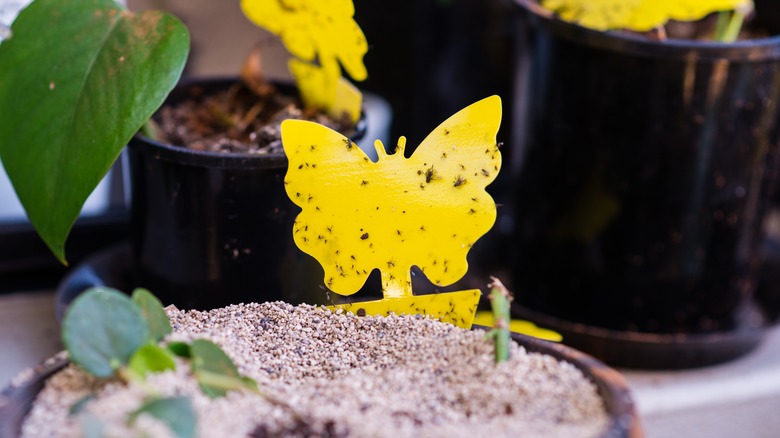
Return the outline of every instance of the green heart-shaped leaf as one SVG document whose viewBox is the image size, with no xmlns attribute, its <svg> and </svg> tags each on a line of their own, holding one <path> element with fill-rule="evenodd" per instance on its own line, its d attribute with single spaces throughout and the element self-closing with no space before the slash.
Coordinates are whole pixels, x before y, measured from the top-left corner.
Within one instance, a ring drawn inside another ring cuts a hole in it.
<svg viewBox="0 0 780 438">
<path fill-rule="evenodd" d="M 190 359 L 191 357 L 190 345 L 184 342 L 174 341 L 167 345 L 168 350 L 172 352 L 175 355 L 184 358 Z"/>
<path fill-rule="evenodd" d="M 152 398 L 148 400 L 137 410 L 129 416 L 128 423 L 133 424 L 136 419 L 140 414 L 145 413 L 150 415 L 166 424 L 178 438 L 191 438 L 196 436 L 197 416 L 190 399 L 185 396 L 178 396 L 166 398 Z"/>
<path fill-rule="evenodd" d="M 206 340 L 199 339 L 192 342 L 190 347 L 192 371 L 199 383 L 201 388 L 206 395 L 212 398 L 223 396 L 233 390 L 247 390 L 254 391 L 258 390 L 256 382 L 250 378 L 241 376 L 232 360 L 218 345 Z"/>
<path fill-rule="evenodd" d="M 134 375 L 143 378 L 150 372 L 160 372 L 168 370 L 174 370 L 176 366 L 173 354 L 167 349 L 154 344 L 149 343 L 142 346 L 133 354 L 128 363 L 128 367 Z"/>
<path fill-rule="evenodd" d="M 72 361 L 88 372 L 98 377 L 108 377 L 114 374 L 115 370 L 126 364 L 137 349 L 147 341 L 147 326 L 140 309 L 130 298 L 118 291 L 107 288 L 94 288 L 88 290 L 74 300 L 66 312 L 62 324 L 62 339 Z"/>
<path fill-rule="evenodd" d="M 111 0 L 36 0 L 19 14 L 13 24 L 11 36 L 0 45 L 0 158 L 30 221 L 57 258 L 65 262 L 64 245 L 66 238 L 86 199 L 117 158 L 123 147 L 162 103 L 181 75 L 189 48 L 189 32 L 176 18 L 161 12 L 131 13 Z"/>
<path fill-rule="evenodd" d="M 105 437 L 105 425 L 98 417 L 91 413 L 87 413 L 82 415 L 79 422 L 81 427 L 81 434 L 82 438 L 101 438 Z"/>
<path fill-rule="evenodd" d="M 131 298 L 141 308 L 142 314 L 147 323 L 149 339 L 152 342 L 156 342 L 162 339 L 162 338 L 173 331 L 169 320 L 160 300 L 146 289 L 138 288 L 133 291 Z"/>
<path fill-rule="evenodd" d="M 68 416 L 72 416 L 77 415 L 82 412 L 85 407 L 92 401 L 96 399 L 96 395 L 91 393 L 76 401 L 68 410 Z"/>
</svg>

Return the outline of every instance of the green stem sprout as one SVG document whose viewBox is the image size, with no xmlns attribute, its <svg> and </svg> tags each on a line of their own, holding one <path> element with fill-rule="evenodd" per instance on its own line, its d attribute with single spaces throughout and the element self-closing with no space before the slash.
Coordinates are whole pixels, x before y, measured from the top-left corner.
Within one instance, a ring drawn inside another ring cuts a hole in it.
<svg viewBox="0 0 780 438">
<path fill-rule="evenodd" d="M 494 340 L 495 346 L 495 362 L 498 363 L 509 360 L 510 328 L 510 304 L 513 298 L 511 294 L 501 282 L 496 277 L 491 277 L 491 282 L 489 286 L 491 290 L 489 297 L 494 317 L 494 323 L 493 328 L 487 335 Z"/>
<path fill-rule="evenodd" d="M 713 39 L 718 42 L 729 43 L 736 41 L 744 23 L 746 12 L 741 9 L 739 9 L 732 11 L 724 11 L 719 13 L 717 18 L 716 27 Z"/>
</svg>

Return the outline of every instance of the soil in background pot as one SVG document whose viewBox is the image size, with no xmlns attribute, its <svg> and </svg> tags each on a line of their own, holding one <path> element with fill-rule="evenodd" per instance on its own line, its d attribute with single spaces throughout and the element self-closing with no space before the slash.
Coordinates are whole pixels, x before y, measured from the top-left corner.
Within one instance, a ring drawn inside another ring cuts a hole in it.
<svg viewBox="0 0 780 438">
<path fill-rule="evenodd" d="M 261 95 L 256 94 L 242 83 L 235 83 L 228 88 L 210 93 L 193 91 L 190 98 L 169 106 L 162 107 L 155 117 L 159 130 L 159 140 L 175 146 L 182 146 L 198 151 L 256 154 L 284 154 L 281 142 L 280 123 L 286 119 L 305 119 L 317 122 L 337 131 L 344 132 L 353 127 L 349 120 L 335 120 L 321 113 L 309 114 L 303 111 L 300 99 L 295 96 L 278 92 L 272 92 Z"/>
</svg>

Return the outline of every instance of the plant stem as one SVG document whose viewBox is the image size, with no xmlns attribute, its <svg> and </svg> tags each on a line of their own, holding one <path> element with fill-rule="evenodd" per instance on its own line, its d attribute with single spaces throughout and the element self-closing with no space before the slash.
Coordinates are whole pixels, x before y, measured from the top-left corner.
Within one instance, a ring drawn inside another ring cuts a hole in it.
<svg viewBox="0 0 780 438">
<path fill-rule="evenodd" d="M 489 335 L 494 339 L 495 347 L 495 362 L 498 363 L 509 359 L 509 354 L 510 332 L 509 328 L 510 322 L 510 304 L 512 297 L 510 293 L 502 283 L 496 277 L 491 277 L 492 282 L 489 286 L 491 290 L 489 297 L 494 317 L 494 326 Z"/>
<path fill-rule="evenodd" d="M 668 38 L 665 26 L 660 26 L 655 29 L 655 31 L 656 35 L 659 41 L 664 41 Z"/>
<path fill-rule="evenodd" d="M 152 140 L 156 140 L 156 141 L 161 139 L 161 134 L 160 136 L 161 129 L 154 120 L 150 119 L 141 127 L 141 133 L 148 138 Z"/>
<path fill-rule="evenodd" d="M 124 382 L 129 384 L 131 382 L 139 386 L 147 395 L 152 396 L 160 396 L 160 392 L 154 387 L 145 380 L 145 376 L 134 373 L 131 369 L 126 366 L 122 366 L 116 370 L 116 375 Z"/>
<path fill-rule="evenodd" d="M 240 378 L 203 370 L 199 370 L 196 374 L 197 379 L 200 384 L 218 388 L 226 391 L 241 390 L 247 390 L 252 392 L 259 393 L 259 389 L 255 386 L 249 384 Z"/>
<path fill-rule="evenodd" d="M 734 42 L 738 37 L 745 19 L 745 12 L 740 9 L 732 11 L 723 11 L 718 14 L 715 33 L 713 38 L 715 41 L 727 43 Z"/>
<path fill-rule="evenodd" d="M 730 11 L 722 11 L 718 13 L 717 18 L 716 24 L 713 36 L 713 41 L 721 41 L 724 34 L 729 21 L 730 15 L 731 15 Z"/>
</svg>

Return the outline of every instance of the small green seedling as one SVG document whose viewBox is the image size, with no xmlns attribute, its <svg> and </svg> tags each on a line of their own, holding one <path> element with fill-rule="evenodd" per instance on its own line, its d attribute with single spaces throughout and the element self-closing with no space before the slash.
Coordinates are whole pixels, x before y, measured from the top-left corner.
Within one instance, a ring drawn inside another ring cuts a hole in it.
<svg viewBox="0 0 780 438">
<path fill-rule="evenodd" d="M 138 289 L 133 292 L 132 298 L 113 289 L 107 288 L 93 288 L 78 297 L 69 308 L 63 321 L 62 332 L 62 339 L 72 362 L 94 376 L 104 378 L 115 376 L 127 381 L 144 377 L 149 371 L 158 372 L 176 368 L 172 354 L 166 349 L 157 345 L 159 341 L 171 331 L 170 323 L 158 299 L 145 289 Z"/>
<path fill-rule="evenodd" d="M 746 16 L 751 10 L 752 5 L 749 4 L 747 7 L 740 7 L 736 8 L 732 11 L 722 11 L 718 13 L 715 32 L 714 31 L 713 40 L 718 42 L 729 43 L 736 41 L 742 29 Z"/>
<path fill-rule="evenodd" d="M 199 339 L 193 341 L 189 348 L 191 356 L 192 371 L 198 381 L 203 392 L 210 397 L 214 398 L 226 395 L 229 391 L 238 390 L 247 390 L 258 392 L 257 384 L 254 380 L 241 376 L 231 359 L 219 346 L 209 341 Z"/>
<path fill-rule="evenodd" d="M 489 298 L 494 316 L 494 325 L 492 330 L 488 332 L 487 336 L 493 339 L 495 346 L 495 362 L 498 363 L 509 360 L 510 328 L 510 304 L 513 298 L 511 294 L 501 282 L 496 277 L 491 277 L 491 282 L 488 286 L 491 290 Z"/>
<path fill-rule="evenodd" d="M 194 438 L 196 435 L 196 428 L 197 420 L 196 413 L 189 398 L 182 396 L 175 396 L 166 398 L 152 397 L 148 398 L 141 407 L 129 415 L 127 422 L 130 425 L 134 424 L 138 416 L 142 414 L 148 414 L 164 423 L 177 436 L 183 438 Z"/>
<path fill-rule="evenodd" d="M 190 360 L 192 372 L 206 395 L 212 398 L 222 396 L 233 390 L 246 390 L 258 392 L 257 384 L 251 379 L 240 375 L 234 363 L 217 345 L 205 340 L 196 340 L 191 343 L 173 342 L 165 346 L 159 345 L 164 337 L 172 332 L 171 324 L 158 298 L 145 289 L 136 289 L 130 297 L 114 289 L 101 287 L 87 290 L 72 303 L 65 315 L 62 327 L 62 338 L 72 363 L 98 378 L 115 378 L 140 384 L 150 394 L 145 403 L 127 418 L 131 426 L 139 415 L 148 414 L 165 423 L 178 438 L 195 437 L 196 417 L 190 400 L 186 397 L 162 397 L 152 388 L 144 385 L 144 379 L 150 373 L 156 373 L 176 369 L 176 356 Z M 86 435 L 100 430 L 99 420 L 86 416 L 82 421 Z M 76 403 L 71 409 L 71 415 L 77 415 L 95 396 L 89 395 Z"/>
</svg>

